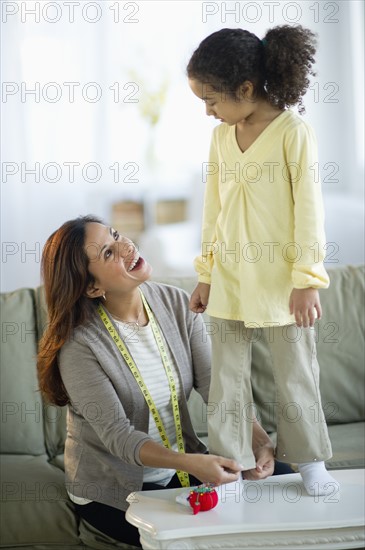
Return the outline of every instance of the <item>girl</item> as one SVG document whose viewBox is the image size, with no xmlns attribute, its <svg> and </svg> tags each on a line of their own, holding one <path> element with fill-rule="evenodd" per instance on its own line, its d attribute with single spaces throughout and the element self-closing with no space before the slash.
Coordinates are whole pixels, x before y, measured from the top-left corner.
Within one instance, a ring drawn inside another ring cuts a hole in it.
<svg viewBox="0 0 365 550">
<path fill-rule="evenodd" d="M 331 448 L 319 393 L 319 368 L 316 358 L 313 326 L 321 311 L 318 288 L 328 288 L 329 280 L 323 265 L 324 251 L 323 211 L 320 186 L 314 177 L 317 154 L 316 138 L 310 126 L 288 108 L 298 104 L 300 114 L 305 110 L 301 100 L 308 87 L 315 51 L 315 39 L 312 32 L 301 27 L 279 26 L 268 31 L 263 41 L 248 31 L 237 29 L 223 29 L 207 37 L 193 54 L 187 68 L 190 86 L 194 94 L 205 102 L 207 114 L 223 122 L 213 132 L 209 162 L 206 168 L 207 177 L 202 232 L 202 253 L 195 263 L 199 282 L 191 297 L 190 307 L 195 312 L 207 311 L 214 319 L 212 373 L 209 399 L 216 413 L 208 417 L 209 451 L 234 458 L 249 469 L 255 464 L 251 446 L 253 400 L 250 381 L 251 344 L 253 328 L 259 328 L 270 349 L 277 394 L 277 458 L 285 462 L 297 463 L 307 492 L 312 496 L 333 492 L 335 480 L 326 471 L 324 461 L 331 456 Z M 321 411 L 319 423 L 313 416 L 314 406 Z"/>
</svg>

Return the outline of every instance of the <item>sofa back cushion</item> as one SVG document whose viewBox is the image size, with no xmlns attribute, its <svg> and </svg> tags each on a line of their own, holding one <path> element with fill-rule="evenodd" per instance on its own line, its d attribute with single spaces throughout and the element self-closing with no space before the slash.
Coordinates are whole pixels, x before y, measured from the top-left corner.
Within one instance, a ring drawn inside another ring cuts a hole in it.
<svg viewBox="0 0 365 550">
<path fill-rule="evenodd" d="M 363 392 L 365 387 L 364 364 L 365 332 L 364 299 L 365 283 L 364 274 L 365 266 L 338 266 L 327 268 L 331 281 L 329 289 L 319 291 L 323 312 L 322 319 L 316 322 L 317 355 L 320 366 L 320 388 L 323 407 L 328 424 L 336 424 L 363 421 L 365 417 Z M 267 344 L 260 338 L 252 345 L 252 379 L 253 393 L 259 417 L 265 428 L 270 432 L 276 431 L 276 401 L 275 386 L 271 366 L 271 360 Z M 194 396 L 191 402 L 191 410 L 194 417 L 194 424 L 202 434 L 206 429 L 206 412 L 201 400 Z M 181 287 L 190 293 L 196 285 L 195 277 L 173 277 L 159 281 Z M 318 412 L 314 403 L 313 408 L 314 421 Z"/>
<path fill-rule="evenodd" d="M 319 291 L 323 313 L 321 320 L 316 322 L 315 328 L 317 344 L 317 356 L 320 367 L 320 389 L 323 407 L 328 424 L 334 424 L 363 421 L 365 417 L 364 404 L 364 388 L 365 384 L 364 367 L 365 330 L 364 313 L 364 266 L 339 266 L 328 270 L 331 282 L 328 289 Z M 261 340 L 253 344 L 252 375 L 254 398 L 263 424 L 268 431 L 276 430 L 275 403 L 276 399 L 270 357 L 266 343 Z M 313 419 L 319 416 L 314 403 L 313 408 Z"/>
<path fill-rule="evenodd" d="M 35 314 L 34 293 L 32 289 L 23 289 L 1 295 L 1 322 L 2 332 L 1 355 L 1 399 L 2 403 L 0 453 L 41 455 L 45 452 L 43 429 L 43 408 L 41 396 L 38 390 L 38 385 L 36 369 L 37 334 Z"/>
</svg>

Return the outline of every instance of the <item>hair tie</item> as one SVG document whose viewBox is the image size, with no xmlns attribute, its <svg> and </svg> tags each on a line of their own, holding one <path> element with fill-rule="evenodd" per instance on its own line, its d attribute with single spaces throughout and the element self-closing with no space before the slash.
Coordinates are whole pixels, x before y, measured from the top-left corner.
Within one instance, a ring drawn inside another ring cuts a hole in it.
<svg viewBox="0 0 365 550">
<path fill-rule="evenodd" d="M 262 45 L 265 47 L 266 47 L 267 43 L 267 41 L 265 38 L 261 40 Z"/>
</svg>

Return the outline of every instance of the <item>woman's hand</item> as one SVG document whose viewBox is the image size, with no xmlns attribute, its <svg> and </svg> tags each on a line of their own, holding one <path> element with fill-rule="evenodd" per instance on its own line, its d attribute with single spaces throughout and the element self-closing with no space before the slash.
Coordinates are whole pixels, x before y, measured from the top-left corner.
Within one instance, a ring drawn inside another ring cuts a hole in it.
<svg viewBox="0 0 365 550">
<path fill-rule="evenodd" d="M 165 448 L 163 445 L 152 440 L 148 440 L 141 446 L 139 456 L 143 465 L 155 468 L 167 468 L 177 470 L 181 470 L 193 475 L 203 482 L 219 485 L 232 482 L 238 480 L 243 467 L 234 460 L 218 456 L 205 454 L 181 453 Z"/>
<path fill-rule="evenodd" d="M 234 460 L 214 455 L 192 454 L 186 454 L 184 458 L 186 461 L 185 470 L 187 471 L 204 483 L 210 483 L 218 486 L 222 484 L 233 482 L 238 480 L 243 467 Z"/>
<path fill-rule="evenodd" d="M 199 282 L 192 294 L 190 300 L 189 306 L 191 310 L 196 313 L 204 313 L 205 310 L 208 304 L 209 297 L 210 291 L 210 285 L 206 283 Z"/>
<path fill-rule="evenodd" d="M 322 314 L 318 290 L 313 288 L 299 289 L 294 288 L 291 293 L 289 303 L 290 314 L 294 314 L 297 326 L 309 327 L 313 327 L 316 319 L 320 319 Z"/>
<path fill-rule="evenodd" d="M 273 474 L 275 465 L 274 456 L 274 448 L 272 444 L 269 443 L 258 448 L 255 452 L 256 464 L 256 468 L 249 470 L 243 471 L 243 478 L 247 480 L 257 480 L 264 479 L 269 476 Z"/>
</svg>

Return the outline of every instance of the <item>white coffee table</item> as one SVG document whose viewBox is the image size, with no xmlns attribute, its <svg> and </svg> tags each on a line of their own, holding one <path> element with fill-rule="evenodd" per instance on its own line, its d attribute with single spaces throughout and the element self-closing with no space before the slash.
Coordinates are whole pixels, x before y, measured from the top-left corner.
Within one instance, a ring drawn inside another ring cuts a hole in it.
<svg viewBox="0 0 365 550">
<path fill-rule="evenodd" d="M 129 497 L 130 506 L 126 515 L 127 520 L 139 529 L 142 547 L 146 549 L 190 550 L 195 549 L 240 549 L 253 550 L 262 549 L 303 550 L 324 549 L 331 550 L 357 548 L 365 548 L 364 525 L 364 470 L 338 470 L 330 473 L 342 484 L 339 493 L 335 490 L 327 497 L 310 497 L 306 493 L 299 474 L 274 476 L 258 482 L 243 481 L 219 487 L 219 504 L 212 510 L 193 515 L 191 509 L 176 502 L 176 496 L 185 490 L 173 489 L 132 493 Z"/>
</svg>

